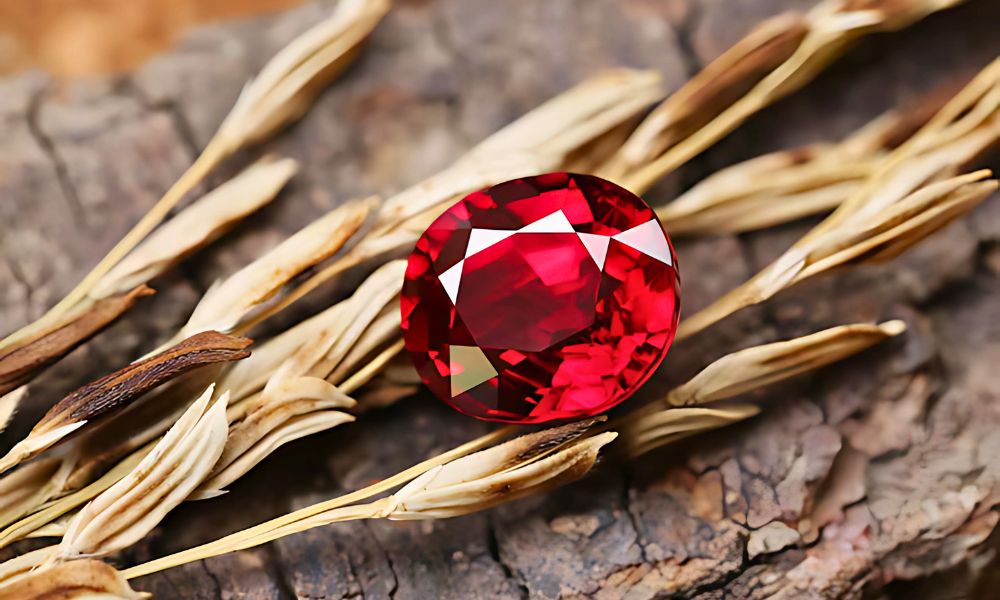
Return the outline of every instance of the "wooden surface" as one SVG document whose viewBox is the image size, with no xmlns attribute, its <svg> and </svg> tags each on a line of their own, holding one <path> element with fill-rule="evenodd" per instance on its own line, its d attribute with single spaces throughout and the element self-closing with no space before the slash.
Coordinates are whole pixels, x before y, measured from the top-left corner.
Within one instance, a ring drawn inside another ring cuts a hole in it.
<svg viewBox="0 0 1000 600">
<path fill-rule="evenodd" d="M 1000 581 L 996 559 L 1000 463 L 1000 198 L 891 264 L 814 281 L 674 347 L 661 374 L 646 386 L 644 396 L 656 395 L 728 350 L 847 322 L 900 316 L 910 324 L 911 333 L 846 363 L 761 393 L 767 411 L 751 422 L 663 450 L 630 465 L 606 464 L 590 478 L 556 493 L 467 518 L 425 523 L 359 523 L 313 530 L 266 546 L 140 579 L 135 585 L 162 598 L 713 598 L 989 598 Z M 768 15 L 813 4 L 808 0 L 413 0 L 399 3 L 359 63 L 323 97 L 302 124 L 264 148 L 300 159 L 303 171 L 278 201 L 193 260 L 153 284 L 159 294 L 41 378 L 3 442 L 7 446 L 63 393 L 156 347 L 185 319 L 197 298 L 217 276 L 231 272 L 331 206 L 360 194 L 395 191 L 446 165 L 465 148 L 532 107 L 601 68 L 619 65 L 657 68 L 671 89 Z M 74 284 L 178 176 L 229 109 L 242 84 L 279 47 L 330 9 L 322 1 L 280 15 L 198 29 L 185 42 L 127 77 L 59 85 L 36 73 L 0 80 L 0 330 L 9 331 L 41 314 Z M 1000 2 L 974 0 L 901 33 L 868 39 L 803 91 L 768 110 L 649 194 L 651 204 L 662 203 L 712 170 L 765 151 L 844 135 L 879 112 L 948 80 L 961 81 L 1000 53 Z M 486 430 L 422 395 L 285 448 L 216 500 L 183 505 L 120 563 L 126 564 L 197 543 L 295 507 L 363 485 Z M 795 224 L 759 234 L 678 242 L 686 314 L 742 281 L 789 245 L 809 225 Z M 332 300 L 332 292 L 312 302 L 313 309 Z"/>
</svg>

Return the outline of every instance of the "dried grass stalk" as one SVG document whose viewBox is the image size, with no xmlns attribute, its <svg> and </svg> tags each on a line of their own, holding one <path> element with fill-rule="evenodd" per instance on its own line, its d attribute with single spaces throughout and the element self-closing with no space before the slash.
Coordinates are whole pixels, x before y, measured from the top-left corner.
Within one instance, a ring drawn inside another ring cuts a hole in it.
<svg viewBox="0 0 1000 600">
<path fill-rule="evenodd" d="M 329 257 L 341 249 L 362 225 L 374 203 L 372 199 L 344 204 L 311 223 L 257 260 L 208 290 L 194 310 L 189 320 L 177 336 L 182 337 L 193 332 L 209 330 L 232 331 L 245 319 L 250 312 L 278 292 L 292 278 Z"/>
<path fill-rule="evenodd" d="M 22 576 L 0 585 L 0 600 L 55 600 L 59 599 L 124 600 L 140 600 L 151 595 L 132 590 L 122 574 L 106 563 L 95 559 L 84 559 L 55 564 L 26 573 Z"/>
<path fill-rule="evenodd" d="M 93 287 L 121 260 L 135 248 L 203 178 L 227 157 L 247 145 L 261 140 L 298 119 L 323 88 L 350 63 L 362 44 L 389 10 L 390 0 L 342 0 L 329 19 L 322 21 L 291 42 L 268 62 L 257 77 L 248 84 L 218 131 L 192 165 L 152 208 L 72 291 L 43 317 L 0 342 L 1 347 L 45 328 L 84 299 Z"/>
<path fill-rule="evenodd" d="M 60 490 L 66 477 L 66 466 L 62 460 L 57 458 L 44 458 L 30 463 L 0 479 L 0 523 L 9 524 L 47 500 Z"/>
<path fill-rule="evenodd" d="M 738 310 L 764 301 L 782 290 L 815 276 L 840 267 L 889 260 L 967 212 L 997 189 L 997 180 L 988 180 L 989 170 L 974 173 L 931 184 L 909 195 L 874 215 L 842 221 L 838 226 L 795 246 L 744 284 L 730 292 L 709 306 L 681 322 L 677 335 L 680 340 L 694 334 Z"/>
<path fill-rule="evenodd" d="M 159 227 L 120 262 L 96 283 L 88 296 L 98 299 L 121 293 L 139 284 L 149 282 L 186 256 L 213 241 L 235 224 L 270 202 L 298 170 L 297 161 L 267 156 L 253 164 L 234 177 L 197 200 Z"/>
<path fill-rule="evenodd" d="M 815 144 L 760 156 L 716 172 L 668 204 L 657 209 L 657 214 L 673 235 L 693 235 L 742 232 L 769 227 L 833 209 L 860 190 L 889 150 L 896 148 L 928 121 L 943 106 L 945 98 L 941 91 L 935 91 L 904 110 L 892 110 L 878 117 L 841 142 L 834 144 Z"/>
<path fill-rule="evenodd" d="M 597 418 L 541 431 L 474 453 L 466 446 L 450 453 L 450 458 L 408 476 L 411 483 L 389 497 L 359 506 L 349 506 L 361 493 L 313 505 L 208 544 L 143 564 L 125 571 L 126 578 L 134 578 L 184 563 L 254 546 L 306 529 L 340 521 L 365 518 L 414 519 L 446 518 L 475 512 L 530 494 L 548 490 L 584 475 L 592 468 L 600 448 L 614 439 L 616 433 L 608 432 L 580 439 Z M 391 479 L 394 485 L 401 483 L 398 476 Z M 370 487 L 362 493 L 375 494 Z"/>
<path fill-rule="evenodd" d="M 895 320 L 876 325 L 870 324 L 843 325 L 798 338 L 749 348 L 729 354 L 711 364 L 686 383 L 674 389 L 667 395 L 666 402 L 674 406 L 688 406 L 712 402 L 736 396 L 843 359 L 890 337 L 898 335 L 906 330 L 905 322 Z"/>
<path fill-rule="evenodd" d="M 283 352 L 268 351 L 265 359 L 232 371 L 225 384 L 233 383 L 247 401 L 234 403 L 227 414 L 233 423 L 225 451 L 211 475 L 201 486 L 192 499 L 213 497 L 283 444 L 355 420 L 341 409 L 353 408 L 356 403 L 334 384 L 347 374 L 356 372 L 360 363 L 374 351 L 398 336 L 399 317 L 396 305 L 405 267 L 405 261 L 395 261 L 386 264 L 369 276 L 352 296 L 310 320 L 309 333 L 286 347 L 285 335 L 273 340 Z M 273 372 L 260 393 L 255 393 L 262 376 Z M 280 356 L 281 362 L 277 367 L 272 366 Z"/>
<path fill-rule="evenodd" d="M 881 163 L 862 189 L 850 197 L 828 218 L 809 233 L 803 243 L 837 226 L 849 218 L 864 218 L 890 206 L 904 196 L 923 185 L 957 175 L 964 166 L 1000 139 L 1000 59 L 996 59 L 979 73 L 908 140 L 897 148 Z"/>
<path fill-rule="evenodd" d="M 629 420 L 622 430 L 620 451 L 628 457 L 635 457 L 689 436 L 723 427 L 756 416 L 760 411 L 758 406 L 747 404 L 733 404 L 716 408 L 674 408 L 645 414 L 640 418 Z"/>
<path fill-rule="evenodd" d="M 26 536 L 52 522 L 85 503 L 107 489 L 134 469 L 152 448 L 151 444 L 129 456 L 91 484 L 71 492 L 43 505 L 20 521 L 10 524 L 4 522 L 5 527 L 0 533 L 0 549 Z"/>
<path fill-rule="evenodd" d="M 283 309 L 320 285 L 353 266 L 414 243 L 428 224 L 456 200 L 473 191 L 513 178 L 556 170 L 563 167 L 572 157 L 624 123 L 629 122 L 662 96 L 660 77 L 656 72 L 618 69 L 596 75 L 548 101 L 497 132 L 472 149 L 452 166 L 388 199 L 380 209 L 375 227 L 345 256 L 320 270 L 256 318 L 257 322 Z"/>
<path fill-rule="evenodd" d="M 81 310 L 75 311 L 47 328 L 0 349 L 0 396 L 27 383 L 45 368 L 67 354 L 75 348 L 107 327 L 125 312 L 140 298 L 155 293 L 152 289 L 144 285 L 140 285 L 126 293 L 102 299 Z"/>
<path fill-rule="evenodd" d="M 228 395 L 224 393 L 218 400 L 211 402 L 213 391 L 211 386 L 188 409 L 153 449 L 130 473 L 86 505 L 69 525 L 59 548 L 59 558 L 64 559 L 107 554 L 124 548 L 140 539 L 161 520 L 163 516 L 181 502 L 200 484 L 222 454 L 227 434 L 225 411 Z"/>
<path fill-rule="evenodd" d="M 148 391 L 194 368 L 210 364 L 241 359 L 250 355 L 245 349 L 250 344 L 250 340 L 210 331 L 195 335 L 165 351 L 133 364 L 84 386 L 69 394 L 49 410 L 24 440 L 17 443 L 0 461 L 0 472 L 5 471 L 62 441 L 88 423 L 121 409 Z"/>
<path fill-rule="evenodd" d="M 729 133 L 755 113 L 808 83 L 856 39 L 874 32 L 900 29 L 928 15 L 961 2 L 957 0 L 826 0 L 804 15 L 795 14 L 783 15 L 765 22 L 708 66 L 650 114 L 616 155 L 601 169 L 600 173 L 639 193 Z"/>
</svg>

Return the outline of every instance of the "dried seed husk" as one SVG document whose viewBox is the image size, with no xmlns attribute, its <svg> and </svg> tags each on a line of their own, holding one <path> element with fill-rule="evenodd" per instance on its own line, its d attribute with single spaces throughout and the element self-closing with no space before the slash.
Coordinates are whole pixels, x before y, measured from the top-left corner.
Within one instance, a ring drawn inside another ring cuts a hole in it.
<svg viewBox="0 0 1000 600">
<path fill-rule="evenodd" d="M 227 393 L 212 403 L 213 390 L 211 386 L 191 405 L 174 425 L 132 471 L 85 506 L 70 523 L 60 545 L 59 556 L 63 559 L 107 554 L 124 548 L 140 539 L 161 521 L 163 516 L 186 498 L 208 474 L 222 453 L 228 432 L 225 416 Z"/>
<path fill-rule="evenodd" d="M 216 133 L 196 160 L 154 206 L 116 245 L 69 294 L 39 320 L 13 334 L 0 343 L 1 348 L 48 326 L 82 301 L 98 281 L 144 239 L 202 179 L 226 158 L 247 145 L 260 141 L 301 117 L 321 90 L 351 62 L 362 44 L 389 10 L 390 0 L 343 0 L 328 20 L 322 21 L 291 42 L 275 55 L 246 87 Z"/>
<path fill-rule="evenodd" d="M 61 489 L 67 475 L 67 466 L 61 458 L 42 458 L 27 464 L 0 479 L 0 525 L 5 526 L 26 514 L 50 498 Z"/>
<path fill-rule="evenodd" d="M 123 572 L 130 579 L 184 563 L 254 546 L 306 529 L 352 518 L 441 518 L 474 512 L 533 493 L 547 490 L 582 476 L 593 466 L 600 448 L 614 439 L 616 433 L 608 432 L 587 438 L 583 437 L 592 425 L 604 419 L 599 417 L 536 432 L 490 447 L 496 441 L 509 433 L 509 427 L 440 455 L 363 490 L 301 509 L 215 541 L 134 567 Z M 407 482 L 411 482 L 392 496 L 361 506 L 349 505 Z"/>
<path fill-rule="evenodd" d="M 105 562 L 95 559 L 83 559 L 53 564 L 27 573 L 6 583 L 0 584 L 0 600 L 52 600 L 62 598 L 117 600 L 137 600 L 150 597 L 150 595 L 132 590 L 123 575 Z"/>
<path fill-rule="evenodd" d="M 956 90 L 950 85 L 926 95 L 903 110 L 891 110 L 876 118 L 842 141 L 834 144 L 817 144 L 766 154 L 715 172 L 668 204 L 657 209 L 658 215 L 672 235 L 694 235 L 744 232 L 776 225 L 833 209 L 860 190 L 866 180 L 874 174 L 889 151 L 898 147 L 930 120 Z"/>
<path fill-rule="evenodd" d="M 620 444 L 625 454 L 630 457 L 635 457 L 667 444 L 672 443 L 686 437 L 732 424 L 757 415 L 760 411 L 758 406 L 746 404 L 733 404 L 710 408 L 696 407 L 672 408 L 644 414 L 641 418 L 631 419 L 623 426 Z"/>
<path fill-rule="evenodd" d="M 391 7 L 390 0 L 341 0 L 332 15 L 301 34 L 278 52 L 246 86 L 220 127 L 213 141 L 225 148 L 227 153 L 268 138 L 281 129 L 300 118 L 308 109 L 320 92 L 351 63 L 362 45 Z"/>
<path fill-rule="evenodd" d="M 269 306 L 253 319 L 251 326 L 285 308 L 317 287 L 354 266 L 406 247 L 415 242 L 428 224 L 454 202 L 471 192 L 506 180 L 560 169 L 577 153 L 624 123 L 629 122 L 662 96 L 660 76 L 656 72 L 618 69 L 598 74 L 544 103 L 478 144 L 449 168 L 389 198 L 381 207 L 374 227 L 344 256 L 319 270 L 278 301 Z"/>
<path fill-rule="evenodd" d="M 311 223 L 253 262 L 224 280 L 215 284 L 203 297 L 178 335 L 183 336 L 195 331 L 209 330 L 232 331 L 244 320 L 251 311 L 274 295 L 294 277 L 339 251 L 363 224 L 374 203 L 371 199 L 344 204 Z"/>
<path fill-rule="evenodd" d="M 28 392 L 28 388 L 25 384 L 13 390 L 5 393 L 0 396 L 0 434 L 4 431 L 16 412 L 19 405 L 26 396 Z"/>
<path fill-rule="evenodd" d="M 857 353 L 889 337 L 898 335 L 906 330 L 905 322 L 895 320 L 877 324 L 855 324 L 838 326 L 798 338 L 752 347 L 729 354 L 711 364 L 686 383 L 672 390 L 666 397 L 666 403 L 675 406 L 688 406 L 723 400 L 819 368 Z"/>
<path fill-rule="evenodd" d="M 26 536 L 59 518 L 100 494 L 130 472 L 148 453 L 152 448 L 154 444 L 149 444 L 128 456 L 99 478 L 90 484 L 84 487 L 45 504 L 35 512 L 28 515 L 19 521 L 5 527 L 0 533 L 0 549 Z"/>
<path fill-rule="evenodd" d="M 987 179 L 990 171 L 981 171 L 931 184 L 913 193 L 871 217 L 848 220 L 802 243 L 797 243 L 777 260 L 745 283 L 680 323 L 676 338 L 682 339 L 698 332 L 742 308 L 757 304 L 802 281 L 837 268 L 891 259 L 967 212 L 997 189 L 997 181 Z"/>
<path fill-rule="evenodd" d="M 698 154 L 730 132 L 754 114 L 809 82 L 858 38 L 875 32 L 897 30 L 940 10 L 959 3 L 963 0 L 869 0 L 859 3 L 846 3 L 840 0 L 826 0 L 804 15 L 783 16 L 767 21 L 711 64 L 653 112 L 620 151 L 599 173 L 640 194 L 659 179 Z"/>
<path fill-rule="evenodd" d="M 26 576 L 39 567 L 49 562 L 55 554 L 57 549 L 55 546 L 49 546 L 30 551 L 0 563 L 0 591 L 4 590 L 11 583 Z"/>
<path fill-rule="evenodd" d="M 140 298 L 155 293 L 152 289 L 144 285 L 140 285 L 126 293 L 102 299 L 66 316 L 44 330 L 0 349 L 0 395 L 4 395 L 28 382 L 38 373 L 51 364 L 55 362 L 114 322 Z"/>
<path fill-rule="evenodd" d="M 97 282 L 89 294 L 93 298 L 103 298 L 120 293 L 142 283 L 148 282 L 188 255 L 213 241 L 238 222 L 270 202 L 299 169 L 295 160 L 266 156 L 185 208 L 154 231 L 127 256 Z"/>
<path fill-rule="evenodd" d="M 208 331 L 193 336 L 165 351 L 135 363 L 84 386 L 69 394 L 49 410 L 24 440 L 18 442 L 0 462 L 0 471 L 6 470 L 62 441 L 88 423 L 122 409 L 144 393 L 194 368 L 215 363 L 237 360 L 250 355 L 246 349 L 251 340 Z"/>
</svg>

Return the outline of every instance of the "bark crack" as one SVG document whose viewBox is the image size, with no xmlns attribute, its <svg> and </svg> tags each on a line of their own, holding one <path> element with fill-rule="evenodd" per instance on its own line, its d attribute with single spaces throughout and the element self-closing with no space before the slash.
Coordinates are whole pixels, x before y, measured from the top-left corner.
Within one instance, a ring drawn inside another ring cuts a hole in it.
<svg viewBox="0 0 1000 600">
<path fill-rule="evenodd" d="M 31 96 L 27 108 L 25 119 L 28 131 L 40 149 L 52 166 L 67 205 L 76 220 L 84 225 L 88 229 L 92 228 L 85 208 L 72 182 L 67 166 L 58 151 L 52 138 L 46 133 L 41 125 L 40 114 L 47 93 L 43 89 Z"/>
<path fill-rule="evenodd" d="M 386 562 L 387 567 L 392 576 L 393 580 L 390 588 L 388 592 L 388 597 L 392 599 L 398 591 L 399 585 L 399 579 L 392 558 L 389 553 L 385 548 L 369 522 L 363 520 L 361 522 L 364 527 L 368 528 L 375 546 L 384 557 Z"/>
<path fill-rule="evenodd" d="M 499 542 L 496 533 L 495 523 L 491 514 L 487 519 L 487 546 L 490 556 L 500 567 L 505 576 L 517 589 L 521 597 L 526 599 L 530 597 L 529 591 L 525 583 L 503 559 L 499 547 Z"/>
</svg>

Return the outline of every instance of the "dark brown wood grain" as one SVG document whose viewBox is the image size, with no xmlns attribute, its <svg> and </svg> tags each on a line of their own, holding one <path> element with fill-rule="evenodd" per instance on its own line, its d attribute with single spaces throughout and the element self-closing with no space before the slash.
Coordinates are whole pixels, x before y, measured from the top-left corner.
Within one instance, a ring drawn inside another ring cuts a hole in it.
<svg viewBox="0 0 1000 600">
<path fill-rule="evenodd" d="M 137 580 L 134 586 L 163 598 L 349 599 L 616 598 L 989 598 L 997 580 L 997 506 L 1000 501 L 1000 380 L 1000 199 L 995 198 L 895 261 L 811 281 L 677 345 L 635 403 L 662 393 L 730 350 L 849 322 L 898 317 L 908 321 L 908 335 L 836 366 L 756 395 L 766 410 L 749 423 L 680 443 L 627 465 L 606 461 L 592 477 L 554 493 L 460 519 L 419 523 L 353 523 L 312 530 L 253 550 L 196 563 Z M 295 128 L 260 149 L 295 156 L 303 169 L 280 199 L 159 283 L 157 296 L 138 305 L 95 344 L 86 344 L 39 378 L 8 436 L 18 440 L 56 397 L 157 347 L 184 323 L 200 292 L 323 212 L 348 198 L 395 191 L 447 165 L 466 148 L 537 104 L 602 68 L 623 65 L 658 69 L 672 90 L 765 18 L 814 5 L 813 0 L 401 0 L 360 59 Z M 246 81 L 274 51 L 329 10 L 332 2 L 315 2 L 285 13 L 198 29 L 185 43 L 125 77 L 61 84 L 36 73 L 0 80 L 0 261 L 0 329 L 12 331 L 58 300 L 163 192 L 207 141 Z M 841 138 L 886 109 L 967 78 L 1000 53 L 1000 3 L 971 0 L 904 31 L 864 40 L 811 84 L 750 121 L 646 195 L 655 206 L 724 165 L 770 151 Z M 222 498 L 180 506 L 147 540 L 116 560 L 125 565 L 211 539 L 296 507 L 358 488 L 485 432 L 486 428 L 421 395 L 360 417 L 356 423 L 288 445 L 248 474 Z M 682 314 L 690 314 L 743 281 L 807 231 L 807 222 L 747 235 L 676 240 L 683 285 Z M 287 323 L 340 297 L 326 288 L 282 322 Z M 996 154 L 981 164 L 997 167 Z"/>
</svg>

